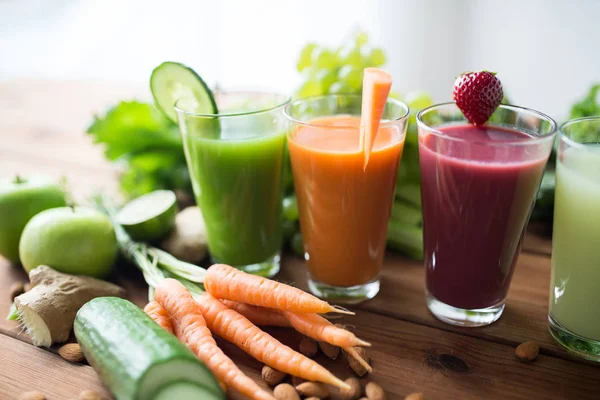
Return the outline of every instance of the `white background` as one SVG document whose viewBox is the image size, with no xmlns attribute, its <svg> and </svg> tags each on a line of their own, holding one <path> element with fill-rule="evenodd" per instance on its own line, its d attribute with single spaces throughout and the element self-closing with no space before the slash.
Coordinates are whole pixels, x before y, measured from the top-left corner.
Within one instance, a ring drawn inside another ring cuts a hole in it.
<svg viewBox="0 0 600 400">
<path fill-rule="evenodd" d="M 600 1 L 590 0 L 312 0 L 96 0 L 0 0 L 0 80 L 25 77 L 147 82 L 152 68 L 167 59 L 181 61 L 194 67 L 207 81 L 229 87 L 249 87 L 291 91 L 299 83 L 295 62 L 300 49 L 308 40 L 334 46 L 358 26 L 369 32 L 372 43 L 382 46 L 388 53 L 387 69 L 393 74 L 396 90 L 405 93 L 412 90 L 424 90 L 432 93 L 436 101 L 450 100 L 453 78 L 463 71 L 477 69 L 497 71 L 513 103 L 537 109 L 560 119 L 565 117 L 571 104 L 585 94 L 591 84 L 600 81 Z"/>
</svg>

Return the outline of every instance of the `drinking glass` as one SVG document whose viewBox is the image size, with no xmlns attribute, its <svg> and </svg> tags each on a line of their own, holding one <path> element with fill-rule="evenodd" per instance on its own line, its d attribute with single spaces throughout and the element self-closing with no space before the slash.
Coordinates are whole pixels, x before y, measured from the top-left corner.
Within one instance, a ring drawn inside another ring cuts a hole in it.
<svg viewBox="0 0 600 400">
<path fill-rule="evenodd" d="M 600 362 L 600 167 L 600 116 L 569 121 L 561 126 L 556 167 L 556 181 L 549 314 L 549 325 L 552 336 L 565 348 L 583 358 Z"/>
<path fill-rule="evenodd" d="M 213 262 L 226 263 L 247 272 L 269 277 L 279 272 L 280 250 L 282 243 L 281 221 L 282 181 L 287 121 L 282 111 L 289 100 L 287 96 L 272 93 L 240 92 L 219 92 L 214 95 L 219 110 L 219 114 L 200 114 L 193 111 L 195 105 L 192 99 L 178 101 L 175 106 L 183 139 L 186 159 L 196 200 L 205 221 L 209 251 Z"/>
<path fill-rule="evenodd" d="M 509 105 L 501 105 L 484 127 L 477 128 L 469 123 L 454 103 L 444 103 L 424 109 L 417 116 L 422 188 L 424 246 L 424 259 L 426 270 L 426 298 L 428 307 L 435 317 L 447 323 L 463 326 L 478 326 L 490 324 L 501 316 L 522 240 L 536 197 L 543 172 L 555 138 L 556 124 L 551 118 L 537 111 Z"/>
<path fill-rule="evenodd" d="M 374 297 L 379 291 L 380 283 L 379 276 L 385 252 L 386 238 L 391 211 L 398 167 L 404 143 L 408 108 L 404 103 L 391 99 L 386 102 L 382 121 L 367 166 L 360 141 L 360 116 L 362 99 L 361 95 L 335 94 L 297 100 L 286 106 L 286 114 L 290 122 L 288 133 L 288 142 L 308 272 L 309 289 L 316 296 L 338 302 L 355 303 Z"/>
</svg>

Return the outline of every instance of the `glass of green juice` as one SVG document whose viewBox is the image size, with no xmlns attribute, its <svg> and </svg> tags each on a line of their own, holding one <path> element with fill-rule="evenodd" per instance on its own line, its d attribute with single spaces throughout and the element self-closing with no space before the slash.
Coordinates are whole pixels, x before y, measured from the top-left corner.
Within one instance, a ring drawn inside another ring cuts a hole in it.
<svg viewBox="0 0 600 400">
<path fill-rule="evenodd" d="M 561 126 L 556 167 L 556 183 L 549 313 L 549 329 L 553 337 L 568 350 L 583 358 L 600 362 L 600 116 L 571 120 Z"/>
<path fill-rule="evenodd" d="M 180 99 L 175 106 L 183 139 L 186 159 L 196 200 L 205 221 L 209 252 L 214 263 L 225 263 L 249 273 L 270 277 L 279 272 L 280 252 L 282 244 L 281 213 L 287 122 L 282 110 L 289 101 L 287 96 L 274 93 L 239 91 L 215 92 L 218 114 L 199 114 L 189 110 L 195 110 L 194 99 Z"/>
</svg>

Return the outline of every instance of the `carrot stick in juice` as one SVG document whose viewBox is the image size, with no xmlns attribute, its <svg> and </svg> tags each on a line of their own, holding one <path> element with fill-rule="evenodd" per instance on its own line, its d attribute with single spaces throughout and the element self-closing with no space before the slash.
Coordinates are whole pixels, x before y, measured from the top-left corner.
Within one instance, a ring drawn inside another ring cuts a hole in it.
<svg viewBox="0 0 600 400">
<path fill-rule="evenodd" d="M 380 122 L 390 90 L 392 83 L 392 79 L 390 74 L 378 68 L 365 68 L 364 72 L 360 129 L 360 144 L 364 152 L 364 168 L 365 170 L 369 160 L 369 156 L 379 129 Z"/>
</svg>

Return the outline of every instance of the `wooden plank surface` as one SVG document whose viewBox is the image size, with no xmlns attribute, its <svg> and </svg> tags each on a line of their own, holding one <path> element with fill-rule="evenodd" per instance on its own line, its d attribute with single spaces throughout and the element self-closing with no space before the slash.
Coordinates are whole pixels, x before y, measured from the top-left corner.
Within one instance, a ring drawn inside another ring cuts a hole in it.
<svg viewBox="0 0 600 400">
<path fill-rule="evenodd" d="M 436 320 L 426 309 L 424 295 L 424 272 L 422 264 L 393 253 L 388 254 L 383 271 L 381 293 L 373 300 L 358 306 L 357 316 L 343 319 L 345 323 L 351 324 L 358 335 L 375 343 L 371 353 L 375 373 L 369 378 L 382 384 L 391 399 L 400 399 L 412 391 L 422 391 L 428 399 L 512 398 L 517 399 L 546 398 L 600 398 L 600 367 L 573 358 L 554 343 L 547 331 L 547 309 L 551 242 L 544 236 L 529 234 L 526 238 L 509 293 L 505 313 L 499 321 L 488 327 L 476 329 L 456 328 Z M 77 199 L 82 199 L 100 188 L 111 193 L 117 193 L 117 168 L 104 162 L 99 146 L 93 146 L 82 132 L 94 112 L 99 112 L 116 100 L 145 96 L 145 90 L 127 85 L 107 85 L 103 83 L 31 81 L 0 82 L 0 175 L 41 172 L 56 176 L 67 175 Z M 33 347 L 15 323 L 1 319 L 0 324 L 0 399 L 16 398 L 20 391 L 44 388 L 50 400 L 71 398 L 84 389 L 103 390 L 90 366 L 69 364 L 50 352 Z M 146 303 L 146 287 L 136 271 L 124 270 L 116 280 L 128 289 L 129 297 L 141 307 Z M 289 256 L 284 259 L 282 273 L 276 278 L 305 288 L 305 264 L 297 258 Z M 514 356 L 514 346 L 530 338 L 542 343 L 542 355 L 532 364 L 520 363 Z M 259 379 L 260 365 L 232 345 L 219 341 L 220 345 L 252 377 Z M 19 267 L 0 260 L 0 293 L 6 293 L 12 281 L 27 279 Z M 343 378 L 352 375 L 343 361 L 320 360 Z M 293 346 L 299 339 L 297 334 L 280 329 L 270 332 Z M 6 296 L 0 296 L 0 316 L 7 312 L 11 301 Z M 232 399 L 242 398 L 232 393 Z"/>
</svg>

